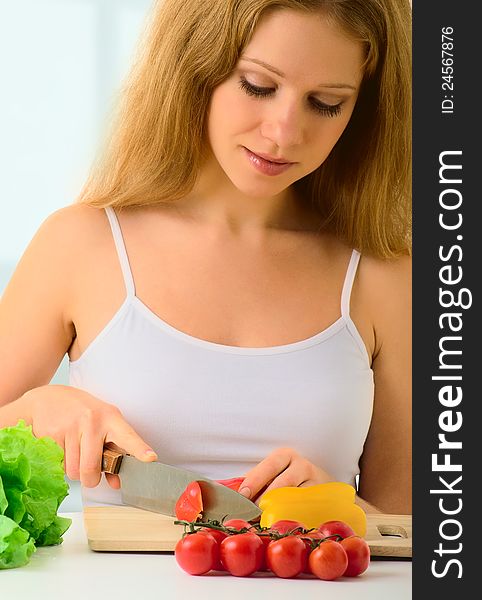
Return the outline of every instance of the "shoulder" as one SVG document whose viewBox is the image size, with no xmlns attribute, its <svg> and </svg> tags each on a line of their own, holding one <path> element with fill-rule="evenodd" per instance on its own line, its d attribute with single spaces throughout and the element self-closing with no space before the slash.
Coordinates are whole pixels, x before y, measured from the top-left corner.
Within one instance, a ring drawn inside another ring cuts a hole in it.
<svg viewBox="0 0 482 600">
<path fill-rule="evenodd" d="M 24 255 L 43 267 L 47 263 L 52 268 L 65 268 L 71 272 L 86 259 L 111 242 L 109 233 L 110 229 L 107 217 L 104 210 L 78 204 L 74 204 L 62 208 L 50 214 L 41 224 Z"/>
<path fill-rule="evenodd" d="M 84 238 L 95 237 L 99 232 L 107 229 L 108 225 L 107 219 L 104 210 L 91 207 L 86 205 L 77 204 L 73 204 L 62 208 L 50 214 L 39 227 L 36 237 L 42 239 L 46 244 L 50 243 L 54 244 L 60 241 L 69 240 L 74 243 L 77 241 L 81 242 Z"/>
<path fill-rule="evenodd" d="M 412 260 L 410 256 L 403 256 L 391 259 L 383 259 L 362 255 L 360 260 L 359 275 L 370 288 L 374 294 L 386 293 L 391 296 L 395 293 L 406 294 L 411 292 L 411 280 Z"/>
<path fill-rule="evenodd" d="M 78 204 L 74 204 L 60 209 L 50 214 L 41 224 L 23 254 L 17 266 L 15 273 L 15 279 L 30 284 L 37 280 L 37 274 L 41 274 L 44 287 L 50 289 L 53 295 L 60 297 L 69 294 L 77 274 L 82 272 L 82 266 L 92 264 L 92 258 L 100 251 L 100 244 L 106 246 L 109 242 L 109 226 L 105 211 Z"/>
<path fill-rule="evenodd" d="M 60 209 L 52 213 L 41 223 L 20 259 L 18 266 L 24 270 L 28 268 L 41 268 L 45 275 L 65 265 L 73 264 L 81 249 L 85 249 L 101 230 L 108 228 L 108 222 L 102 211 L 85 206 L 77 205 L 72 205 Z M 59 275 L 58 270 L 54 275 Z"/>
<path fill-rule="evenodd" d="M 403 256 L 392 259 L 381 259 L 363 255 L 360 260 L 358 278 L 358 283 L 365 308 L 370 316 L 376 340 L 375 355 L 387 341 L 398 340 L 403 335 L 411 330 L 411 316 L 412 294 L 411 278 L 412 272 L 412 260 L 410 256 Z"/>
<path fill-rule="evenodd" d="M 56 211 L 48 216 L 41 224 L 20 258 L 2 296 L 2 307 L 9 320 L 13 320 L 16 315 L 34 315 L 33 307 L 43 315 L 42 319 L 53 327 L 63 318 L 67 330 L 66 308 L 73 293 L 73 282 L 79 271 L 77 267 L 81 264 L 95 232 L 102 226 L 100 211 L 82 206 L 72 205 Z M 32 304 L 30 308 L 25 304 Z"/>
</svg>

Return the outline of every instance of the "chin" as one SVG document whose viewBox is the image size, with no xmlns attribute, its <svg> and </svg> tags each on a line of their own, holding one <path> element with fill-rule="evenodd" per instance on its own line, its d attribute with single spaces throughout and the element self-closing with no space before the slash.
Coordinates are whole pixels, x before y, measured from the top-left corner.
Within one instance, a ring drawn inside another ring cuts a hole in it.
<svg viewBox="0 0 482 600">
<path fill-rule="evenodd" d="M 256 178 L 250 178 L 246 177 L 231 177 L 229 178 L 236 189 L 241 193 L 250 198 L 258 198 L 262 199 L 267 197 L 271 198 L 285 191 L 293 182 L 289 181 L 282 182 L 268 179 L 263 182 Z"/>
</svg>

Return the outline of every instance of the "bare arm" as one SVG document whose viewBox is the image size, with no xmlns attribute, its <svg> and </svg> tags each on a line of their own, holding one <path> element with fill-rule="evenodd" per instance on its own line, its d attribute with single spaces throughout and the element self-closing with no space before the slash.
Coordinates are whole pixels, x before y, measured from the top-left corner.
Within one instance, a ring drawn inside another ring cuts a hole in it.
<svg viewBox="0 0 482 600">
<path fill-rule="evenodd" d="M 0 407 L 19 398 L 28 390 L 49 383 L 71 343 L 75 334 L 73 326 L 65 312 L 70 291 L 68 277 L 71 245 L 68 239 L 68 230 L 62 227 L 63 216 L 61 212 L 53 215 L 45 221 L 31 242 L 21 259 L 0 301 Z"/>
<path fill-rule="evenodd" d="M 45 221 L 24 253 L 11 280 L 0 301 L 0 427 L 15 425 L 21 418 L 33 426 L 33 433 L 39 437 L 48 435 L 65 449 L 65 470 L 70 479 L 80 479 L 85 486 L 93 487 L 99 482 L 103 443 L 112 442 L 142 460 L 156 459 L 155 453 L 147 454 L 149 447 L 123 418 L 117 408 L 81 390 L 67 386 L 48 385 L 75 336 L 75 328 L 69 311 L 72 293 L 72 273 L 75 269 L 79 240 L 74 238 L 79 225 L 78 207 L 69 207 L 54 214 Z M 114 476 L 109 479 L 113 487 L 118 487 L 118 479 Z"/>
<path fill-rule="evenodd" d="M 375 384 L 374 413 L 360 464 L 361 470 L 359 491 L 362 498 L 385 512 L 397 514 L 411 514 L 411 508 L 411 372 L 411 261 L 405 257 L 380 268 L 378 282 L 374 282 L 372 305 L 378 308 L 374 317 L 376 336 L 376 350 L 373 365 Z"/>
</svg>

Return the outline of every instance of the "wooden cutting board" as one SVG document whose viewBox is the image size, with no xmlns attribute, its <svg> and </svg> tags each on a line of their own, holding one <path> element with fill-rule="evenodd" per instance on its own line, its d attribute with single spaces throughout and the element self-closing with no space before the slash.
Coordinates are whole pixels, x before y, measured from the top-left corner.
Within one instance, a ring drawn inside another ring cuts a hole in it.
<svg viewBox="0 0 482 600">
<path fill-rule="evenodd" d="M 93 551 L 173 551 L 177 541 L 181 538 L 184 530 L 183 526 L 175 525 L 173 518 L 156 513 L 126 506 L 84 507 L 84 524 L 89 546 Z M 411 515 L 367 514 L 367 533 L 366 538 L 373 556 L 412 557 L 412 519 Z"/>
</svg>

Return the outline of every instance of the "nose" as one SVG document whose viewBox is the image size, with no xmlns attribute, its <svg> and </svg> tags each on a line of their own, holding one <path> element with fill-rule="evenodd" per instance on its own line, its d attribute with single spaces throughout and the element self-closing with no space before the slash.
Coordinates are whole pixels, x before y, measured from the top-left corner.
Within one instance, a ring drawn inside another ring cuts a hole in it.
<svg viewBox="0 0 482 600">
<path fill-rule="evenodd" d="M 295 101 L 280 101 L 267 104 L 265 113 L 260 128 L 261 135 L 266 139 L 280 148 L 284 149 L 300 145 L 304 139 L 304 128 L 302 111 Z"/>
</svg>

